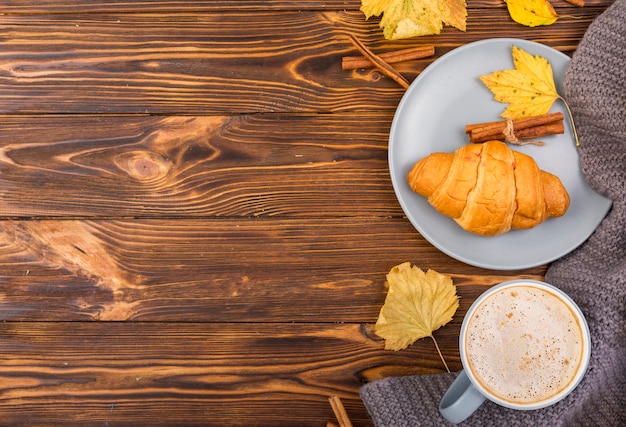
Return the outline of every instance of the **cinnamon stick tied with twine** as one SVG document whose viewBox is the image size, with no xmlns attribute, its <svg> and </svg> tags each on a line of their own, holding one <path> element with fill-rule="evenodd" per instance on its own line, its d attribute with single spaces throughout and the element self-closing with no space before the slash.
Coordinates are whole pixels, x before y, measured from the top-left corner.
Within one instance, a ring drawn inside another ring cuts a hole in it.
<svg viewBox="0 0 626 427">
<path fill-rule="evenodd" d="M 465 130 L 471 143 L 480 143 L 492 140 L 504 140 L 511 143 L 521 145 L 526 144 L 521 140 L 529 140 L 546 136 L 564 133 L 563 114 L 559 112 L 548 114 L 528 117 L 516 120 L 510 120 L 466 125 Z M 542 145 L 543 143 L 533 142 L 537 145 Z"/>
<path fill-rule="evenodd" d="M 434 45 L 424 45 L 411 48 L 402 49 L 378 54 L 378 57 L 389 64 L 397 63 L 406 61 L 434 56 L 435 52 L 435 49 Z M 370 68 L 376 66 L 363 56 L 346 56 L 342 58 L 342 70 L 350 70 L 362 68 Z"/>
<path fill-rule="evenodd" d="M 349 38 L 354 45 L 361 53 L 365 57 L 384 74 L 388 77 L 390 77 L 404 88 L 408 89 L 410 84 L 401 74 L 385 61 L 375 54 L 354 36 L 350 35 Z"/>
</svg>

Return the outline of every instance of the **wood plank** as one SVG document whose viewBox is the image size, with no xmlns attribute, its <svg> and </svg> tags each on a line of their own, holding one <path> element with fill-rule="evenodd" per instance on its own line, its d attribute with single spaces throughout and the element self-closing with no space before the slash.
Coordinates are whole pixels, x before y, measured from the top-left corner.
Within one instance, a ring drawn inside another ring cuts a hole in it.
<svg viewBox="0 0 626 427">
<path fill-rule="evenodd" d="M 289 11 L 278 14 L 273 12 L 155 13 L 69 14 L 42 15 L 28 14 L 0 14 L 0 42 L 4 48 L 0 55 L 0 114 L 92 113 L 157 114 L 207 114 L 277 112 L 294 112 L 394 111 L 404 91 L 396 83 L 372 70 L 341 71 L 341 57 L 355 52 L 346 35 L 350 32 L 360 37 L 373 49 L 381 51 L 431 42 L 437 46 L 437 57 L 453 48 L 472 41 L 494 37 L 515 37 L 540 41 L 559 49 L 572 52 L 590 23 L 603 7 L 576 8 L 576 15 L 564 15 L 554 26 L 529 28 L 512 22 L 505 8 L 472 11 L 466 34 L 447 27 L 440 35 L 389 43 L 382 39 L 376 20 L 366 20 L 359 11 Z M 412 81 L 431 60 L 406 63 L 397 69 Z"/>
<path fill-rule="evenodd" d="M 11 217 L 111 217 L 119 217 L 278 216 L 301 217 L 366 216 L 401 216 L 402 212 L 393 193 L 387 165 L 387 143 L 392 114 L 308 116 L 262 115 L 226 117 L 98 117 L 88 116 L 0 117 L 0 198 L 0 216 Z"/>
<path fill-rule="evenodd" d="M 332 12 L 328 14 L 312 12 L 258 13 L 233 12 L 208 14 L 189 14 L 43 15 L 0 15 L 0 38 L 5 48 L 0 59 L 5 65 L 0 77 L 0 95 L 5 101 L 0 106 L 0 113 L 125 113 L 182 114 L 196 112 L 211 114 L 228 112 L 333 111 L 347 110 L 369 99 L 372 94 L 359 92 L 364 81 L 353 79 L 341 70 L 340 61 L 342 55 L 352 49 L 348 39 L 335 31 L 343 13 Z M 378 82 L 374 86 L 384 86 L 380 94 L 394 95 L 398 101 L 402 93 L 392 81 Z"/>
<path fill-rule="evenodd" d="M 91 221 L 0 221 L 0 319 L 5 320 L 56 320 L 60 321 L 111 320 L 234 322 L 375 322 L 386 294 L 385 275 L 395 265 L 408 260 L 423 269 L 432 268 L 452 276 L 464 303 L 468 304 L 487 287 L 518 275 L 541 280 L 546 267 L 517 271 L 491 271 L 468 266 L 445 255 L 426 242 L 404 218 L 325 219 L 207 219 L 113 220 Z"/>
<path fill-rule="evenodd" d="M 0 411 L 4 425 L 139 425 L 162 426 L 196 425 L 209 426 L 275 426 L 282 425 L 319 426 L 333 417 L 327 398 L 335 393 L 341 397 L 355 425 L 371 425 L 359 396 L 358 389 L 364 382 L 390 375 L 401 375 L 442 372 L 441 362 L 437 363 L 432 340 L 422 340 L 403 352 L 384 351 L 382 342 L 367 325 L 349 324 L 297 324 L 287 323 L 255 324 L 151 323 L 97 322 L 91 323 L 9 322 L 0 324 L 2 343 L 0 347 Z M 450 325 L 439 330 L 436 335 L 448 364 L 457 370 L 460 366 L 456 341 L 458 325 Z"/>
<path fill-rule="evenodd" d="M 52 0 L 39 0 L 35 2 L 25 2 L 21 0 L 5 0 L 4 11 L 14 13 L 44 13 L 48 14 L 69 13 L 107 13 L 112 12 L 143 13 L 147 11 L 153 11 L 174 13 L 187 12 L 220 12 L 236 10 L 250 10 L 254 11 L 265 10 L 283 11 L 340 10 L 348 9 L 353 10 L 358 10 L 361 4 L 360 0 L 301 0 L 297 2 L 286 0 L 222 0 L 218 1 L 212 0 L 196 0 L 192 2 L 181 0 L 144 0 L 140 2 L 109 1 L 75 0 L 59 3 Z"/>
<path fill-rule="evenodd" d="M 293 10 L 305 11 L 318 10 L 359 10 L 362 0 L 303 0 L 296 2 L 285 0 L 222 0 L 218 2 L 211 0 L 198 0 L 191 2 L 184 0 L 144 0 L 140 2 L 77 0 L 65 1 L 61 4 L 54 0 L 39 0 L 35 2 L 25 2 L 21 0 L 5 0 L 2 11 L 14 13 L 78 13 L 137 12 L 154 11 L 174 13 L 191 11 L 196 12 L 242 10 L 274 10 L 278 11 Z M 504 8 L 502 0 L 467 0 L 468 9 L 487 8 Z M 605 7 L 611 4 L 614 0 L 585 0 L 586 7 L 595 6 L 601 6 Z M 564 0 L 550 0 L 555 8 L 572 7 Z"/>
</svg>

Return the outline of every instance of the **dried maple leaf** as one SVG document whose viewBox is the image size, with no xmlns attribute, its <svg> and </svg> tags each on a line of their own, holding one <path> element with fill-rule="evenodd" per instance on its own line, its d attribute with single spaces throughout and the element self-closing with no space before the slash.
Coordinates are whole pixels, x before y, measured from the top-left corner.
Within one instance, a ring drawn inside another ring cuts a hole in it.
<svg viewBox="0 0 626 427">
<path fill-rule="evenodd" d="M 565 99 L 557 92 L 550 63 L 544 58 L 538 55 L 534 56 L 520 48 L 512 46 L 512 56 L 515 69 L 496 71 L 487 75 L 480 76 L 481 80 L 493 94 L 496 101 L 509 104 L 500 116 L 504 118 L 514 120 L 526 117 L 547 114 L 554 102 L 558 99 L 562 101 L 568 112 L 575 140 L 576 146 L 580 145 L 571 111 Z"/>
<path fill-rule="evenodd" d="M 543 57 L 531 55 L 527 52 L 513 45 L 512 50 L 514 69 L 498 71 L 480 77 L 481 81 L 489 88 L 494 95 L 494 99 L 500 102 L 509 104 L 501 116 L 504 118 L 517 119 L 525 117 L 546 114 L 550 109 L 555 100 L 561 98 L 556 89 L 550 63 Z"/>
<path fill-rule="evenodd" d="M 505 0 L 510 16 L 514 21 L 526 26 L 532 27 L 544 25 L 552 25 L 558 18 L 558 16 L 550 3 L 546 0 Z"/>
<path fill-rule="evenodd" d="M 433 332 L 451 321 L 459 305 L 456 289 L 450 277 L 439 273 L 433 270 L 429 270 L 425 273 L 417 267 L 406 262 L 392 268 L 387 275 L 388 292 L 384 303 L 375 326 L 375 333 L 385 340 L 385 349 L 397 351 L 405 348 L 421 338 L 428 337 L 432 338 L 445 366 L 445 363 L 433 336 Z"/>
<path fill-rule="evenodd" d="M 362 0 L 361 10 L 368 20 L 371 16 L 378 16 L 383 15 L 379 25 L 383 30 L 383 34 L 386 39 L 394 40 L 426 35 L 439 34 L 445 24 L 465 32 L 467 12 L 465 0 Z"/>
</svg>

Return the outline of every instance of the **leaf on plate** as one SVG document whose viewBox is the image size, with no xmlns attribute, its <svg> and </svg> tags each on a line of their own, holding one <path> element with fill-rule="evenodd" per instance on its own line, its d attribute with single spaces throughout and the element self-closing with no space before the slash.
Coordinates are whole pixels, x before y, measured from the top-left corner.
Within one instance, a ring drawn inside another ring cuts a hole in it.
<svg viewBox="0 0 626 427">
<path fill-rule="evenodd" d="M 367 18 L 383 15 L 379 24 L 383 30 L 383 34 L 386 39 L 393 40 L 440 33 L 444 24 L 465 31 L 467 13 L 465 0 L 362 0 L 361 10 Z"/>
<path fill-rule="evenodd" d="M 480 77 L 481 81 L 491 90 L 496 101 L 509 104 L 501 116 L 513 120 L 529 116 L 542 115 L 548 113 L 554 101 L 561 98 L 556 89 L 551 65 L 546 59 L 538 55 L 534 56 L 513 45 L 512 53 L 515 69 L 497 71 Z"/>
<path fill-rule="evenodd" d="M 381 310 L 375 326 L 375 333 L 385 340 L 385 349 L 397 351 L 404 349 L 421 338 L 430 337 L 434 339 L 432 333 L 452 320 L 459 305 L 459 298 L 456 294 L 456 288 L 450 276 L 444 275 L 432 270 L 425 272 L 406 261 L 392 268 L 386 277 L 387 281 L 388 291 L 385 302 Z"/>
<path fill-rule="evenodd" d="M 505 0 L 511 18 L 516 22 L 526 26 L 532 27 L 553 24 L 559 18 L 549 1 L 545 0 Z"/>
</svg>

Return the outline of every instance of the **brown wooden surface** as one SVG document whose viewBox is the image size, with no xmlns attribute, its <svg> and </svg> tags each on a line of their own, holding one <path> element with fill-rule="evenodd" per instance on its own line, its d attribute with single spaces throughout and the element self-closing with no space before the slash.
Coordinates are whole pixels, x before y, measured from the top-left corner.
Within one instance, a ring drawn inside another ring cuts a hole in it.
<svg viewBox="0 0 626 427">
<path fill-rule="evenodd" d="M 490 285 L 515 277 L 543 278 L 546 265 L 522 271 L 491 271 L 465 265 L 437 251 L 412 228 L 394 196 L 387 165 L 387 140 L 392 117 L 404 90 L 374 70 L 341 71 L 341 57 L 355 52 L 346 35 L 355 34 L 376 52 L 433 43 L 437 57 L 468 42 L 493 37 L 515 37 L 538 41 L 572 54 L 590 22 L 612 2 L 596 0 L 579 9 L 555 0 L 559 21 L 550 27 L 526 28 L 511 21 L 501 1 L 468 1 L 468 32 L 446 28 L 441 35 L 395 42 L 385 41 L 375 19 L 365 20 L 358 1 L 163 1 L 121 2 L 76 0 L 67 2 L 6 0 L 0 8 L 0 414 L 2 425 L 84 425 L 323 426 L 334 417 L 327 397 L 339 394 L 355 426 L 371 425 L 357 391 L 362 383 L 389 376 L 443 372 L 432 342 L 424 339 L 402 352 L 387 352 L 372 328 L 385 297 L 384 276 L 392 266 L 407 261 L 452 275 L 462 300 L 453 322 L 435 333 L 450 368 L 459 369 L 457 338 L 462 317 L 474 298 Z M 435 58 L 395 66 L 411 81 Z"/>
</svg>

